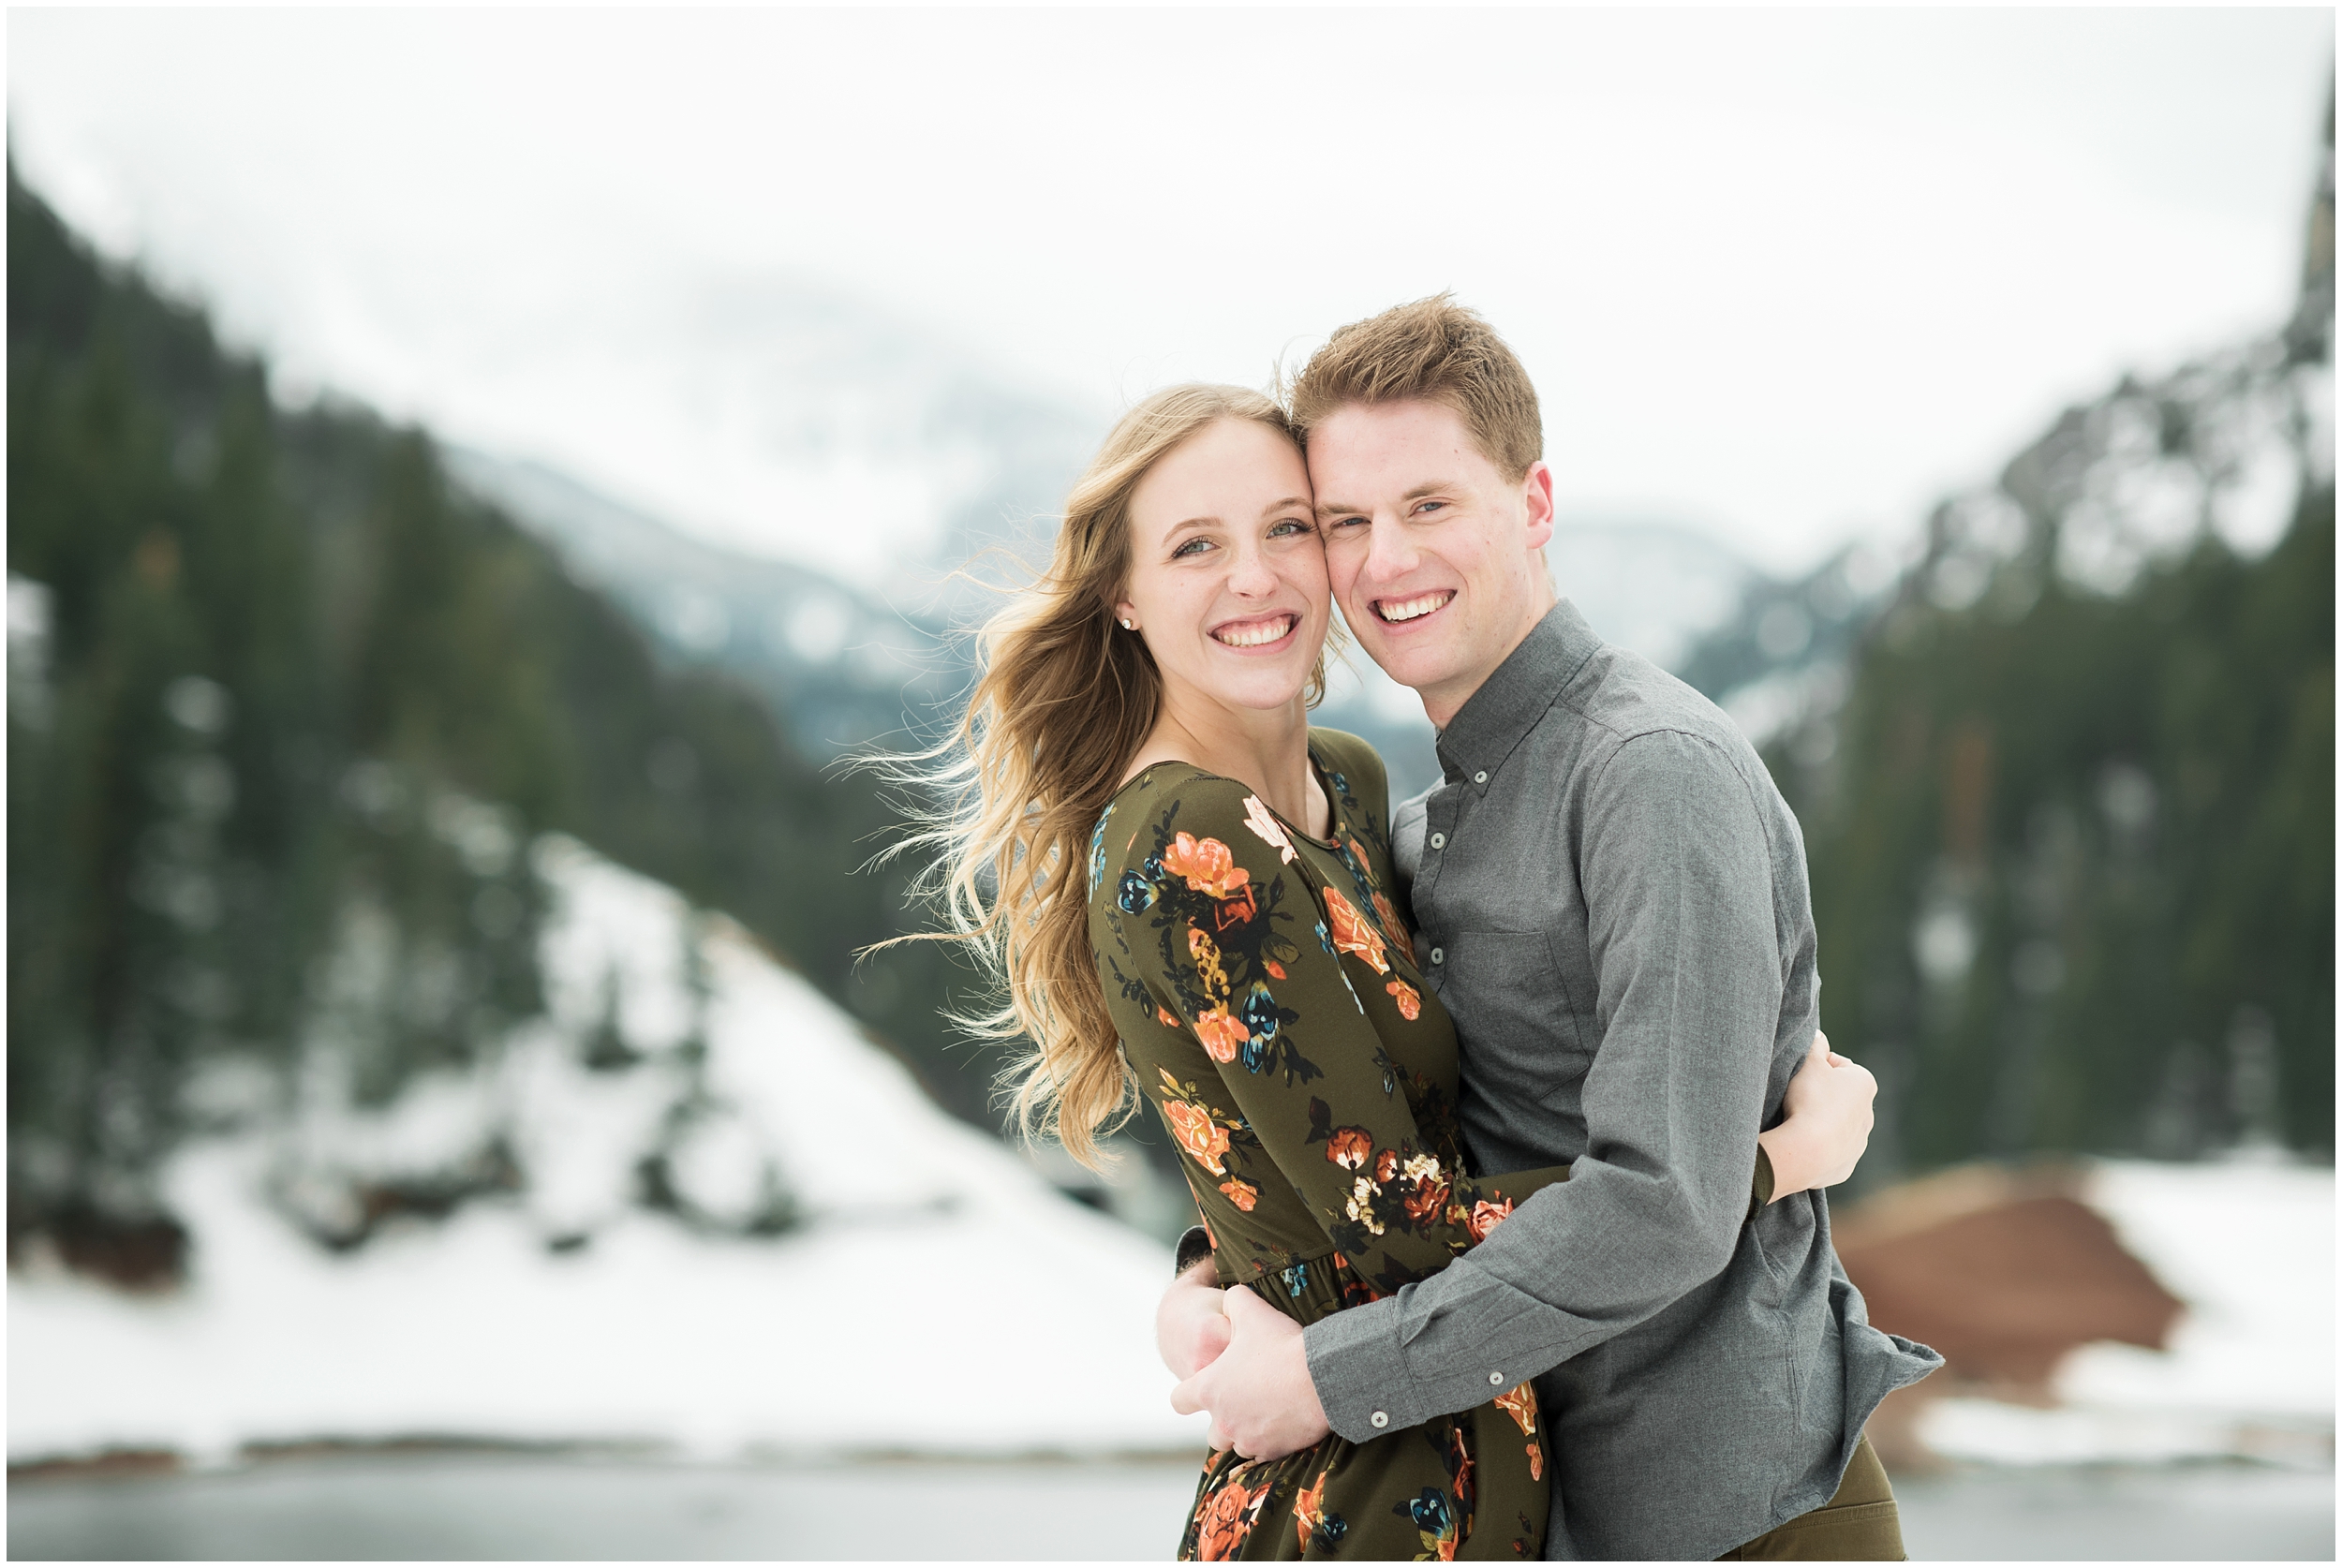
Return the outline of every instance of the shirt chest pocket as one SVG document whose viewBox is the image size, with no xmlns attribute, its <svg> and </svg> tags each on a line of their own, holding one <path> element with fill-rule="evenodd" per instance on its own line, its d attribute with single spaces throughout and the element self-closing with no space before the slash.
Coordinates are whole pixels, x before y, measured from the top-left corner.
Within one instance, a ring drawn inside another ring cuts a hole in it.
<svg viewBox="0 0 2342 1568">
<path fill-rule="evenodd" d="M 1541 932 L 1460 931 L 1447 940 L 1442 957 L 1440 997 L 1458 1027 L 1462 1054 L 1476 1083 L 1489 1094 L 1521 1093 L 1537 1099 L 1584 1075 L 1592 1050 L 1549 935 Z"/>
</svg>

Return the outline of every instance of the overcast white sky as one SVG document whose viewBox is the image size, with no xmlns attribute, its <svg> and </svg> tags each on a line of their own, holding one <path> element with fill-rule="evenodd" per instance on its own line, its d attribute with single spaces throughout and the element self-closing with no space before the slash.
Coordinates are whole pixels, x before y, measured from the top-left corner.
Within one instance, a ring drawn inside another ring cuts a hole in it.
<svg viewBox="0 0 2342 1568">
<path fill-rule="evenodd" d="M 1343 321 L 1445 288 L 1489 314 L 1524 357 L 1545 399 L 1549 454 L 1573 510 L 1689 521 L 1773 567 L 1797 567 L 1854 532 L 1907 529 L 1940 490 L 1983 473 L 2067 401 L 2279 320 L 2290 304 L 2333 52 L 2331 10 L 1924 12 L 1249 10 L 471 12 L 11 10 L 7 22 L 10 146 L 24 174 L 111 250 L 143 257 L 295 370 L 467 439 L 550 459 L 715 537 L 867 569 L 882 530 L 774 503 L 805 476 L 744 428 L 716 429 L 685 394 L 697 352 L 639 303 L 756 275 L 808 279 L 849 294 L 1098 418 L 1159 382 L 1194 377 L 1252 382 Z"/>
</svg>

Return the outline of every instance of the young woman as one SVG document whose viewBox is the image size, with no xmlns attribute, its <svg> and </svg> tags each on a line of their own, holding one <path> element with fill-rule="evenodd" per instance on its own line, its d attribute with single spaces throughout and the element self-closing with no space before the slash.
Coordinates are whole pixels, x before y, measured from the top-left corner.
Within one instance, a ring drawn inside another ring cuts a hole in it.
<svg viewBox="0 0 2342 1568">
<path fill-rule="evenodd" d="M 1307 726 L 1306 709 L 1321 695 L 1332 610 L 1305 464 L 1281 409 L 1267 398 L 1233 387 L 1184 386 L 1155 393 L 1122 419 L 1073 492 L 1047 571 L 984 629 L 984 667 L 945 776 L 960 791 L 959 812 L 934 834 L 953 936 L 975 944 L 1005 983 L 1001 1005 L 975 1025 L 1032 1047 L 1014 1080 L 1020 1123 L 1094 1164 L 1099 1135 L 1149 1101 L 1177 1143 L 1224 1284 L 1246 1286 L 1304 1324 L 1445 1267 L 1566 1167 L 1479 1177 L 1470 1170 L 1455 1117 L 1458 1043 L 1446 1014 L 1423 984 L 1393 882 L 1385 769 L 1359 739 Z M 1356 1445 L 1334 1436 L 1289 1457 L 1257 1465 L 1223 1451 L 1206 1464 L 1181 1559 L 1542 1557 L 1548 1507 L 1546 1439 L 1527 1381 L 1474 1410 Z M 1773 1195 L 1760 1157 L 1756 1200 Z"/>
</svg>

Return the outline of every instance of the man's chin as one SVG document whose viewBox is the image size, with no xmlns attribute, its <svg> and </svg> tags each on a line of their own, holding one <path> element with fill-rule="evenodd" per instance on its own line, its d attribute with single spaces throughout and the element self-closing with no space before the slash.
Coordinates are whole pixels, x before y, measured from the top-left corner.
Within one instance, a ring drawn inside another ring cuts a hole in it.
<svg viewBox="0 0 2342 1568">
<path fill-rule="evenodd" d="M 1384 673 L 1396 683 L 1419 692 L 1428 688 L 1435 688 L 1452 678 L 1454 660 L 1442 649 L 1430 646 L 1402 645 L 1393 648 L 1365 638 L 1359 638 L 1361 647 Z"/>
</svg>

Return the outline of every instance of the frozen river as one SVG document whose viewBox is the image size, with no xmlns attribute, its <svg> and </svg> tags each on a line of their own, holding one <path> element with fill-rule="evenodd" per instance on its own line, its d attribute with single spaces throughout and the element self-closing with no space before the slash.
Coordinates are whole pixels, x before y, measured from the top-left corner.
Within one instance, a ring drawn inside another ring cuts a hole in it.
<svg viewBox="0 0 2342 1568">
<path fill-rule="evenodd" d="M 37 1478 L 10 1482 L 7 1550 L 11 1559 L 734 1560 L 739 1559 L 1168 1559 L 1176 1542 L 1195 1474 L 1187 1463 L 882 1463 L 719 1467 L 556 1457 L 428 1455 L 278 1460 L 230 1472 L 129 1478 Z M 2333 1474 L 2232 1465 L 1978 1471 L 1898 1482 L 1910 1555 L 1920 1560 L 2332 1560 L 2335 1554 Z"/>
</svg>

